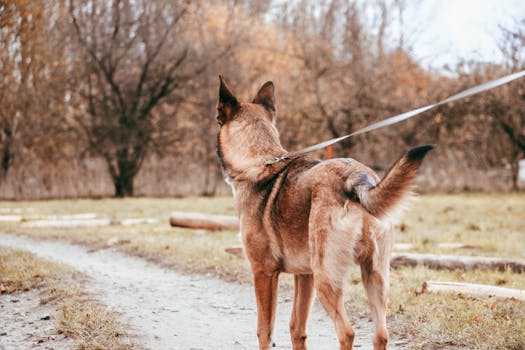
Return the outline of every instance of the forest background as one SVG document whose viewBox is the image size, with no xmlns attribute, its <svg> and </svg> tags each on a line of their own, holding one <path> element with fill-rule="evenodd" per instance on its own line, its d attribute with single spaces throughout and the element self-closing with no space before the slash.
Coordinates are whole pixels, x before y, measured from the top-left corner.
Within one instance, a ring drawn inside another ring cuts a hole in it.
<svg viewBox="0 0 525 350">
<path fill-rule="evenodd" d="M 439 69 L 421 63 L 412 51 L 418 32 L 408 29 L 407 0 L 350 1 L 336 0 L 313 1 L 241 0 L 233 1 L 125 0 L 0 0 L 0 199 L 42 199 L 46 198 L 213 195 L 229 193 L 215 156 L 216 136 L 215 108 L 219 74 L 223 74 L 242 100 L 251 100 L 258 87 L 267 80 L 275 81 L 278 113 L 277 123 L 285 149 L 294 150 L 334 137 L 344 135 L 379 120 L 439 100 L 466 88 L 525 68 L 525 18 L 515 18 L 512 25 L 502 24 L 489 40 L 495 40 L 502 58 L 497 62 L 468 59 Z M 519 191 L 518 161 L 525 157 L 525 80 L 520 80 L 492 91 L 432 110 L 417 118 L 334 145 L 334 157 L 353 157 L 383 172 L 408 148 L 423 143 L 436 143 L 439 147 L 429 158 L 418 181 L 420 190 L 427 192 L 494 191 Z M 315 156 L 327 158 L 323 150 Z"/>
</svg>

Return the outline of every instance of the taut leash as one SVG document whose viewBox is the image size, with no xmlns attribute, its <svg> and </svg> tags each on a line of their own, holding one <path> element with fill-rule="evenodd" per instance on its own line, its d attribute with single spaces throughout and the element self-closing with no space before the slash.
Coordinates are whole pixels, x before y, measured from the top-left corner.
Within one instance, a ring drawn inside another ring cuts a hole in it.
<svg viewBox="0 0 525 350">
<path fill-rule="evenodd" d="M 436 103 L 425 106 L 400 114 L 391 117 L 375 123 L 349 134 L 313 145 L 297 151 L 291 152 L 284 156 L 277 158 L 266 163 L 267 166 L 294 158 L 329 146 L 354 136 L 372 131 L 381 128 L 392 125 L 413 117 L 441 105 L 452 102 L 492 89 L 523 77 L 525 74 L 525 70 L 517 72 L 465 90 Z"/>
</svg>

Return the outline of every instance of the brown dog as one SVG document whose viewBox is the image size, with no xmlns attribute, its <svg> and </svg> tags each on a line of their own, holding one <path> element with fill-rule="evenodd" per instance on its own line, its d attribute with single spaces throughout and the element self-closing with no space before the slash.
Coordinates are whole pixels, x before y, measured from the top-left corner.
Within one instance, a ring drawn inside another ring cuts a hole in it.
<svg viewBox="0 0 525 350">
<path fill-rule="evenodd" d="M 267 82 L 262 86 L 252 103 L 243 103 L 237 99 L 221 77 L 217 121 L 219 125 L 217 153 L 227 181 L 232 186 L 240 219 L 240 226 L 245 252 L 253 272 L 258 311 L 258 337 L 260 350 L 270 348 L 277 297 L 278 277 L 281 272 L 294 273 L 295 293 L 290 328 L 293 349 L 307 349 L 305 329 L 315 289 L 322 305 L 335 324 L 341 350 L 353 349 L 354 332 L 347 318 L 343 304 L 343 288 L 346 275 L 352 265 L 359 265 L 376 329 L 374 349 L 386 349 L 388 340 L 386 325 L 386 308 L 389 283 L 389 262 L 393 241 L 392 218 L 396 210 L 409 193 L 408 188 L 425 155 L 433 146 L 423 146 L 411 150 L 398 161 L 381 181 L 371 169 L 352 159 L 315 160 L 305 156 L 270 165 L 265 163 L 287 153 L 281 145 L 275 123 L 276 113 L 273 82 Z"/>
</svg>

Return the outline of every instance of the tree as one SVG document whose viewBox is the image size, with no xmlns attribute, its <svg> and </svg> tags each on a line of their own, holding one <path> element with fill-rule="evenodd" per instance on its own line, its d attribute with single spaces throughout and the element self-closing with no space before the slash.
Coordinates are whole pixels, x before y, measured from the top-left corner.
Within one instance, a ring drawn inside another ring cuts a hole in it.
<svg viewBox="0 0 525 350">
<path fill-rule="evenodd" d="M 505 96 L 497 96 L 492 101 L 492 113 L 494 117 L 503 131 L 507 136 L 512 145 L 511 158 L 511 162 L 513 173 L 513 189 L 518 190 L 518 163 L 519 159 L 525 157 L 525 84 L 521 81 L 513 85 L 512 93 L 509 93 Z M 507 70 L 513 72 L 525 69 L 525 17 L 514 30 L 502 27 L 502 40 L 500 44 L 500 49 L 506 60 Z"/>
<path fill-rule="evenodd" d="M 484 141 L 486 149 L 480 150 L 481 158 L 487 158 L 491 156 L 499 161 L 499 165 L 509 166 L 512 174 L 512 190 L 518 190 L 518 174 L 519 160 L 525 156 L 525 83 L 521 79 L 486 93 L 482 96 L 468 100 L 460 101 L 454 113 L 459 113 L 475 115 L 478 119 L 475 124 L 480 129 L 486 129 L 490 130 Z M 465 80 L 462 89 L 525 69 L 525 19 L 521 19 L 513 29 L 501 27 L 501 36 L 498 43 L 504 60 L 503 64 L 498 65 L 479 62 L 472 62 L 466 65 L 467 73 L 461 74 L 457 81 Z M 468 123 L 465 118 L 461 118 L 464 124 L 465 131 Z M 478 122 L 483 117 L 490 118 L 483 123 Z"/>
<path fill-rule="evenodd" d="M 32 0 L 13 0 L 5 2 L 0 0 L 0 44 L 4 49 L 0 50 L 0 179 L 4 179 L 15 161 L 21 162 L 37 155 L 48 160 L 52 153 L 47 151 L 57 148 L 58 138 L 49 138 L 49 130 L 55 130 L 63 111 L 65 78 L 62 65 L 64 58 L 61 54 L 65 41 L 61 30 L 65 19 L 63 0 L 43 2 Z"/>
<path fill-rule="evenodd" d="M 116 0 L 108 1 L 90 0 L 81 2 L 70 0 L 70 15 L 78 43 L 83 52 L 78 63 L 83 68 L 79 74 L 76 92 L 80 98 L 83 108 L 75 117 L 86 136 L 90 151 L 104 159 L 114 184 L 116 197 L 133 196 L 133 180 L 149 151 L 156 147 L 162 149 L 177 138 L 170 131 L 174 122 L 173 114 L 157 108 L 169 99 L 172 112 L 180 98 L 176 93 L 188 89 L 191 81 L 205 66 L 193 58 L 189 39 L 183 31 L 183 22 L 191 7 L 186 1 L 144 0 L 133 2 Z"/>
<path fill-rule="evenodd" d="M 371 3 L 356 1 L 325 0 L 319 2 L 301 1 L 283 4 L 280 21 L 283 30 L 293 33 L 292 57 L 296 57 L 301 70 L 297 84 L 293 89 L 296 95 L 300 95 L 298 109 L 303 119 L 299 123 L 309 122 L 307 143 L 313 143 L 311 130 L 314 123 L 316 130 L 324 130 L 326 135 L 314 135 L 322 138 L 343 136 L 382 118 L 399 113 L 428 101 L 432 83 L 431 77 L 411 58 L 402 27 L 396 34 L 394 28 L 403 26 L 405 3 L 399 0 L 392 1 L 384 0 Z M 405 127 L 401 133 L 402 137 L 392 137 L 392 131 L 384 130 L 343 141 L 335 146 L 343 156 L 348 156 L 354 147 L 367 143 L 367 147 L 358 147 L 362 153 L 368 153 L 367 158 L 381 162 L 390 161 L 388 152 L 384 152 L 384 145 L 396 141 L 413 143 L 414 131 Z M 371 144 L 383 146 L 370 148 Z M 399 128 L 394 133 L 399 134 Z"/>
</svg>

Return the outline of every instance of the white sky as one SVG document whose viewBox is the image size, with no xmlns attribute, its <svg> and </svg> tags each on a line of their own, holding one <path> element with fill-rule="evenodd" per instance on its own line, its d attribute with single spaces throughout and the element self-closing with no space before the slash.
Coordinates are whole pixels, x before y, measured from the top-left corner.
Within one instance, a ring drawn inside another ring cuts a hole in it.
<svg viewBox="0 0 525 350">
<path fill-rule="evenodd" d="M 486 61 L 497 61 L 501 59 L 497 45 L 497 40 L 499 33 L 498 25 L 515 26 L 517 21 L 525 18 L 525 0 L 421 0 L 417 6 L 417 0 L 407 0 L 407 13 L 405 21 L 407 29 L 415 32 L 412 42 L 414 55 L 426 66 L 441 68 L 445 64 L 454 64 L 462 58 Z"/>
</svg>

